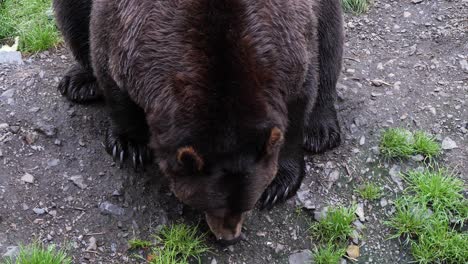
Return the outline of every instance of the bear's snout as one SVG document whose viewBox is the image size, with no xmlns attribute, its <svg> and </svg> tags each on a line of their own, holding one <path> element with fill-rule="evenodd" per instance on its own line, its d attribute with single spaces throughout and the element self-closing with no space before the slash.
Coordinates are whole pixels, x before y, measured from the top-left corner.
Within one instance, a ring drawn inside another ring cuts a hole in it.
<svg viewBox="0 0 468 264">
<path fill-rule="evenodd" d="M 242 226 L 244 219 L 244 213 L 234 213 L 220 214 L 217 212 L 206 212 L 205 214 L 208 225 L 210 229 L 220 243 L 225 245 L 229 245 L 234 244 L 241 240 L 241 234 Z"/>
</svg>

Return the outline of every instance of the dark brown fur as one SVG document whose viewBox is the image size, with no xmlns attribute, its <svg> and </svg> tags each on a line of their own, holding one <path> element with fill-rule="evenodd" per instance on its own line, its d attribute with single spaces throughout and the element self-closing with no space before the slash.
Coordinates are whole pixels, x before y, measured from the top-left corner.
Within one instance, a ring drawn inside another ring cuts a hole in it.
<svg viewBox="0 0 468 264">
<path fill-rule="evenodd" d="M 106 149 L 119 161 L 130 158 L 135 166 L 142 166 L 153 157 L 170 180 L 173 191 L 181 201 L 205 212 L 213 231 L 219 238 L 231 240 L 239 236 L 242 213 L 252 209 L 260 198 L 264 207 L 269 207 L 292 196 L 297 190 L 304 174 L 303 143 L 307 149 L 318 153 L 339 144 L 339 128 L 334 107 L 336 83 L 341 66 L 342 46 L 341 11 L 338 0 L 126 0 L 93 0 L 89 32 L 79 32 L 79 36 L 89 34 L 91 63 L 94 74 L 109 106 L 113 125 L 106 137 Z M 66 7 L 78 2 L 89 8 L 91 0 L 72 1 L 56 0 L 55 5 L 62 30 L 72 37 L 66 38 L 83 69 L 88 64 L 80 62 L 84 56 L 68 29 L 72 28 L 63 17 L 67 15 Z M 65 94 L 86 94 L 86 88 L 73 86 L 64 81 Z M 73 72 L 64 78 L 73 78 Z"/>
</svg>

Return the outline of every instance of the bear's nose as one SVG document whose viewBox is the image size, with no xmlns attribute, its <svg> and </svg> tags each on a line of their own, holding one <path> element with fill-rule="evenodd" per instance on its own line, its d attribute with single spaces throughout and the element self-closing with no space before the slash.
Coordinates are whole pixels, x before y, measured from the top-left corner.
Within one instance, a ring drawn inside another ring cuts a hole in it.
<svg viewBox="0 0 468 264">
<path fill-rule="evenodd" d="M 236 243 L 240 242 L 244 237 L 242 233 L 241 235 L 233 239 L 228 240 L 224 239 L 220 239 L 217 241 L 220 245 L 225 247 L 236 244 Z"/>
</svg>

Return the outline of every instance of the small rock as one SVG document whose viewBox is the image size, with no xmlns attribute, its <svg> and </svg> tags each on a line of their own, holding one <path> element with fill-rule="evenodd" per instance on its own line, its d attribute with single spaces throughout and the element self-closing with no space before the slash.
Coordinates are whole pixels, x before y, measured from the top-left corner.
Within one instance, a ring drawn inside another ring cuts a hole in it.
<svg viewBox="0 0 468 264">
<path fill-rule="evenodd" d="M 15 90 L 14 89 L 10 89 L 8 90 L 7 90 L 0 95 L 0 99 L 9 99 L 13 97 L 15 92 Z"/>
<path fill-rule="evenodd" d="M 328 207 L 325 207 L 320 210 L 318 210 L 314 211 L 314 218 L 316 221 L 320 221 L 326 217 L 328 211 Z"/>
<path fill-rule="evenodd" d="M 374 98 L 384 95 L 381 93 L 371 92 L 371 96 Z"/>
<path fill-rule="evenodd" d="M 7 130 L 5 129 L 9 128 L 9 124 L 5 123 L 0 123 L 0 130 Z"/>
<path fill-rule="evenodd" d="M 402 180 L 400 175 L 401 167 L 402 166 L 397 165 L 393 165 L 390 170 L 389 173 L 389 174 L 391 177 L 391 178 L 397 185 L 400 190 L 403 190 L 403 185 Z"/>
<path fill-rule="evenodd" d="M 423 0 L 412 0 L 411 2 L 414 4 L 418 4 L 423 2 Z"/>
<path fill-rule="evenodd" d="M 361 146 L 365 144 L 366 140 L 365 136 L 362 136 L 360 139 L 359 143 Z"/>
<path fill-rule="evenodd" d="M 356 230 L 362 231 L 365 227 L 359 220 L 355 220 L 353 223 L 353 225 L 358 229 Z"/>
<path fill-rule="evenodd" d="M 12 126 L 11 125 L 10 130 L 13 134 L 17 134 L 20 130 L 20 127 L 18 126 Z"/>
<path fill-rule="evenodd" d="M 125 214 L 125 209 L 122 208 L 109 202 L 105 201 L 106 202 L 102 202 L 99 206 L 99 208 L 102 214 L 107 215 L 112 215 L 121 216 Z"/>
<path fill-rule="evenodd" d="M 31 174 L 27 173 L 25 173 L 21 178 L 21 179 L 23 182 L 33 184 L 35 179 L 34 178 Z"/>
<path fill-rule="evenodd" d="M 357 259 L 360 255 L 359 251 L 359 247 L 355 245 L 349 245 L 346 251 L 347 255 L 351 258 L 353 259 Z"/>
<path fill-rule="evenodd" d="M 7 249 L 6 253 L 1 256 L 4 258 L 8 258 L 14 261 L 19 254 L 20 250 L 21 249 L 17 246 L 8 246 Z"/>
<path fill-rule="evenodd" d="M 81 189 L 83 189 L 87 188 L 87 186 L 84 182 L 84 180 L 82 176 L 80 175 L 75 175 L 77 176 L 73 176 L 68 180 L 70 180 L 77 186 Z"/>
<path fill-rule="evenodd" d="M 217 262 L 216 258 L 213 258 L 211 262 L 211 264 L 217 264 Z"/>
<path fill-rule="evenodd" d="M 48 125 L 42 122 L 38 122 L 36 125 L 35 130 L 36 131 L 45 135 L 48 137 L 52 137 L 56 135 L 57 133 L 57 129 L 56 127 L 52 125 Z"/>
<path fill-rule="evenodd" d="M 40 109 L 40 107 L 33 107 L 28 110 L 28 111 L 32 113 L 37 113 Z"/>
<path fill-rule="evenodd" d="M 52 210 L 47 213 L 53 217 L 56 217 L 57 215 L 57 211 L 56 210 Z"/>
<path fill-rule="evenodd" d="M 418 154 L 413 156 L 410 158 L 414 161 L 419 162 L 424 160 L 424 156 L 420 155 L 422 154 Z"/>
<path fill-rule="evenodd" d="M 28 145 L 31 145 L 35 143 L 38 138 L 38 134 L 33 132 L 27 132 L 25 136 L 24 135 L 24 139 Z"/>
<path fill-rule="evenodd" d="M 407 18 L 411 16 L 411 13 L 406 11 L 403 13 L 403 15 L 406 19 Z"/>
<path fill-rule="evenodd" d="M 5 51 L 1 50 L 0 53 L 0 64 L 20 64 L 20 65 L 24 63 L 22 59 L 21 53 L 17 51 Z"/>
<path fill-rule="evenodd" d="M 460 65 L 463 71 L 466 71 L 464 72 L 468 73 L 468 64 L 467 60 L 460 60 Z"/>
<path fill-rule="evenodd" d="M 289 264 L 308 264 L 312 263 L 312 253 L 310 250 L 306 249 L 295 253 L 289 256 Z"/>
<path fill-rule="evenodd" d="M 442 141 L 442 149 L 446 150 L 450 150 L 453 149 L 458 148 L 458 147 L 455 141 L 454 142 L 451 138 L 447 137 Z"/>
<path fill-rule="evenodd" d="M 60 162 L 60 160 L 58 159 L 52 159 L 53 160 L 49 160 L 47 163 L 47 167 L 49 168 L 57 166 Z"/>
<path fill-rule="evenodd" d="M 57 139 L 54 141 L 54 143 L 55 145 L 60 146 L 62 144 L 61 140 Z"/>
<path fill-rule="evenodd" d="M 338 170 L 334 170 L 329 174 L 328 179 L 328 189 L 330 189 L 335 182 L 339 179 L 340 173 Z"/>
<path fill-rule="evenodd" d="M 302 190 L 297 192 L 297 204 L 309 210 L 314 210 L 316 207 L 315 203 L 312 200 L 312 195 L 309 190 Z"/>
<path fill-rule="evenodd" d="M 359 219 L 361 222 L 365 222 L 364 205 L 361 203 L 359 203 L 356 208 L 355 214 L 359 217 Z"/>
<path fill-rule="evenodd" d="M 373 79 L 372 81 L 371 79 L 371 84 L 376 87 L 381 87 L 385 82 L 383 80 L 377 79 Z"/>
<path fill-rule="evenodd" d="M 38 215 L 42 215 L 46 213 L 45 209 L 41 208 L 35 208 L 33 209 L 34 213 L 36 213 Z"/>
<path fill-rule="evenodd" d="M 387 206 L 388 205 L 388 201 L 384 198 L 383 197 L 380 201 L 380 206 L 383 207 Z"/>
<path fill-rule="evenodd" d="M 97 242 L 95 237 L 90 237 L 88 247 L 87 246 L 86 251 L 96 251 L 97 249 Z"/>
</svg>

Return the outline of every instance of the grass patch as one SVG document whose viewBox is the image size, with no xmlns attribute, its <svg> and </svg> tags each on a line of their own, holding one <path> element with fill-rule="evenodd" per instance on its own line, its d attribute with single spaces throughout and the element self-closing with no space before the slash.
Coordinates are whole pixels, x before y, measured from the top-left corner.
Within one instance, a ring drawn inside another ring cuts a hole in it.
<svg viewBox="0 0 468 264">
<path fill-rule="evenodd" d="M 26 52 L 37 52 L 45 50 L 56 45 L 60 40 L 59 34 L 50 13 L 51 7 L 51 0 L 4 0 L 0 2 L 0 40 L 12 39 L 16 36 L 19 36 L 19 50 Z"/>
<path fill-rule="evenodd" d="M 141 249 L 145 249 L 149 248 L 153 246 L 153 244 L 152 242 L 138 239 L 133 239 L 129 241 L 129 250 Z"/>
<path fill-rule="evenodd" d="M 407 158 L 419 154 L 430 159 L 439 155 L 441 151 L 440 144 L 431 136 L 424 132 L 420 131 L 413 133 L 407 130 L 400 128 L 390 128 L 383 133 L 380 143 L 380 151 L 383 156 L 387 158 Z"/>
<path fill-rule="evenodd" d="M 386 224 L 394 230 L 392 238 L 404 238 L 404 242 L 411 245 L 411 252 L 416 262 L 421 263 L 468 263 L 468 233 L 460 228 L 457 229 L 455 223 L 460 227 L 466 222 L 468 206 L 467 201 L 463 195 L 464 187 L 463 182 L 446 170 L 442 169 L 434 170 L 426 169 L 422 171 L 410 171 L 404 177 L 409 186 L 405 190 L 404 195 L 395 201 L 396 212 Z"/>
<path fill-rule="evenodd" d="M 354 14 L 359 14 L 367 12 L 369 7 L 369 0 L 342 0 L 342 6 L 344 10 L 344 11 L 349 12 L 356 13 Z"/>
<path fill-rule="evenodd" d="M 130 250 L 139 249 L 149 249 L 150 253 L 147 258 L 148 263 L 153 264 L 187 264 L 192 261 L 196 260 L 201 263 L 200 255 L 210 250 L 209 247 L 205 245 L 203 234 L 199 234 L 197 228 L 182 224 L 175 224 L 173 225 L 163 227 L 159 233 L 155 235 L 156 241 L 155 243 L 148 241 L 136 239 L 129 241 Z"/>
<path fill-rule="evenodd" d="M 382 192 L 381 188 L 377 185 L 373 183 L 367 183 L 357 188 L 359 189 L 356 190 L 356 191 L 362 198 L 371 201 L 376 200 L 382 197 Z"/>
<path fill-rule="evenodd" d="M 11 259 L 7 259 L 0 263 L 3 264 L 71 264 L 72 262 L 71 258 L 67 256 L 63 250 L 58 250 L 52 245 L 46 247 L 37 243 L 32 244 L 27 246 L 21 246 L 19 254 L 15 260 Z"/>
<path fill-rule="evenodd" d="M 317 264 L 336 264 L 340 262 L 342 256 L 345 254 L 346 250 L 345 248 L 341 248 L 331 243 L 327 243 L 327 244 L 315 250 L 313 254 L 314 263 Z"/>
<path fill-rule="evenodd" d="M 356 220 L 355 211 L 357 207 L 353 206 L 348 208 L 344 207 L 338 207 L 329 209 L 325 217 L 318 222 L 312 223 L 309 230 L 313 239 L 323 242 L 329 243 L 330 242 L 335 242 L 346 241 L 353 231 L 352 222 Z"/>
</svg>

